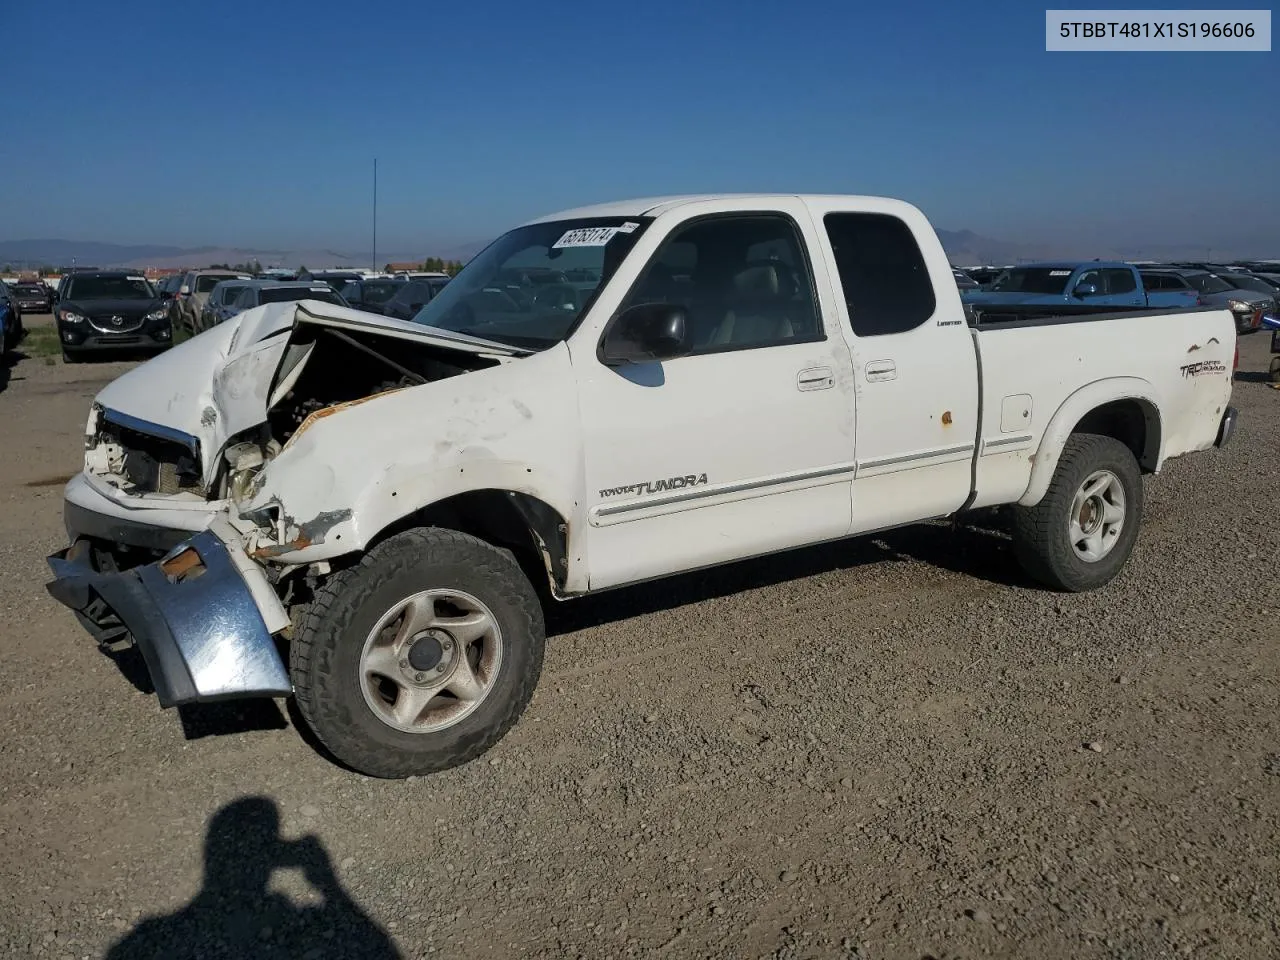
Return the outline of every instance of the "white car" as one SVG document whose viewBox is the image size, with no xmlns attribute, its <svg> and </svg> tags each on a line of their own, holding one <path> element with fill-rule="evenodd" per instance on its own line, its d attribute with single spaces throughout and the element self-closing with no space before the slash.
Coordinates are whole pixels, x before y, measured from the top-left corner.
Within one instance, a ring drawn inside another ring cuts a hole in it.
<svg viewBox="0 0 1280 960">
<path fill-rule="evenodd" d="M 163 705 L 240 696 L 293 696 L 317 735 L 340 760 L 370 775 L 395 778 L 445 769 L 483 754 L 519 718 L 541 673 L 544 602 L 992 505 L 1012 505 L 1016 553 L 1031 576 L 1056 590 L 1098 589 L 1121 570 L 1139 533 L 1145 472 L 1229 440 L 1235 327 L 1228 310 L 1087 314 L 970 325 L 939 238 L 915 206 L 872 197 L 722 195 L 625 201 L 552 215 L 513 229 L 483 251 L 409 323 L 309 300 L 254 308 L 117 379 L 95 398 L 86 428 L 85 466 L 65 490 L 70 548 L 50 559 L 57 577 L 49 589 L 106 640 L 131 639 L 142 649 Z"/>
</svg>

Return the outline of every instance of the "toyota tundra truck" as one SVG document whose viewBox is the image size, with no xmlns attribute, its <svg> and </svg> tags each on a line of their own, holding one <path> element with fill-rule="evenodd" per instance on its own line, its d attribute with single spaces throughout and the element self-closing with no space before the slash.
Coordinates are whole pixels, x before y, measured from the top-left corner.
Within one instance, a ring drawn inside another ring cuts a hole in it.
<svg viewBox="0 0 1280 960">
<path fill-rule="evenodd" d="M 1082 592 L 1107 585 L 1130 557 L 1143 515 L 1144 479 L 1172 458 L 1226 444 L 1237 420 L 1230 402 L 1236 329 L 1228 310 L 1078 314 L 991 322 L 964 310 L 945 252 L 924 214 L 907 202 L 859 196 L 719 195 L 634 200 L 581 208 L 532 221 L 499 236 L 409 322 L 311 300 L 255 307 L 121 376 L 95 398 L 86 421 L 83 468 L 64 490 L 68 548 L 50 557 L 51 590 L 104 645 L 137 644 L 163 706 L 237 697 L 292 697 L 319 739 L 342 763 L 371 776 L 394 778 L 435 772 L 479 757 L 503 736 L 528 704 L 543 665 L 545 604 L 751 557 L 1000 505 L 1008 507 L 1016 556 L 1028 575 L 1051 589 Z"/>
</svg>

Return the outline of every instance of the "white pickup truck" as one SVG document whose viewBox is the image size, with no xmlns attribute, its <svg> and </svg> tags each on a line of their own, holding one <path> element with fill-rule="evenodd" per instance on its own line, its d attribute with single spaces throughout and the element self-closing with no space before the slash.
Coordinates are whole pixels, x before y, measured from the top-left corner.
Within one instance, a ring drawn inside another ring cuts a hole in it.
<svg viewBox="0 0 1280 960">
<path fill-rule="evenodd" d="M 532 695 L 544 653 L 543 603 L 763 554 L 996 505 L 1012 505 L 1015 549 L 1028 574 L 1054 589 L 1085 590 L 1105 585 L 1127 560 L 1139 530 L 1145 475 L 1174 457 L 1224 444 L 1233 432 L 1234 319 L 1226 309 L 1063 316 L 987 324 L 966 314 L 940 241 L 919 209 L 900 201 L 854 196 L 721 195 L 623 201 L 551 215 L 508 231 L 477 256 L 409 323 L 307 300 L 252 309 L 122 376 L 97 396 L 88 419 L 84 468 L 64 492 L 70 547 L 49 559 L 56 578 L 48 587 L 104 644 L 137 643 L 163 705 L 246 696 L 293 696 L 317 735 L 340 760 L 372 776 L 399 777 L 439 770 L 480 756 L 515 722 Z"/>
</svg>

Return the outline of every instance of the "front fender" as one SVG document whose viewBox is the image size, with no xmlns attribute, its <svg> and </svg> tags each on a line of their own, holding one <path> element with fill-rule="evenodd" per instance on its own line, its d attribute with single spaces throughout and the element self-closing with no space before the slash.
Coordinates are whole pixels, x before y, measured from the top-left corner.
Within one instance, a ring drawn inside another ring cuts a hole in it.
<svg viewBox="0 0 1280 960">
<path fill-rule="evenodd" d="M 1113 377 L 1092 382 L 1080 388 L 1065 399 L 1051 418 L 1033 457 L 1033 465 L 1027 488 L 1018 503 L 1023 506 L 1033 506 L 1041 500 L 1047 491 L 1066 443 L 1074 428 L 1090 412 L 1108 403 L 1121 400 L 1137 400 L 1154 410 L 1158 417 L 1161 406 L 1160 399 L 1153 385 L 1145 379 L 1134 377 Z M 1161 430 L 1160 446 L 1153 467 L 1157 468 L 1163 459 L 1164 438 Z"/>
<path fill-rule="evenodd" d="M 576 387 L 567 350 L 560 347 L 524 359 L 445 380 L 374 395 L 314 420 L 256 477 L 250 500 L 238 505 L 240 514 L 275 535 L 261 541 L 254 556 L 295 565 L 326 560 L 365 549 L 386 527 L 426 507 L 459 494 L 485 490 L 526 493 L 548 504 L 575 527 L 584 484 Z"/>
</svg>

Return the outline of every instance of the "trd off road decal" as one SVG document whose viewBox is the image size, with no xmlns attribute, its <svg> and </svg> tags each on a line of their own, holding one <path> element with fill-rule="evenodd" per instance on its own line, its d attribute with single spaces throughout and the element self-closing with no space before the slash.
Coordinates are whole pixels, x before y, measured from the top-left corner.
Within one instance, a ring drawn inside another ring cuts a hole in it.
<svg viewBox="0 0 1280 960">
<path fill-rule="evenodd" d="M 1225 373 L 1227 368 L 1222 361 L 1214 360 L 1207 360 L 1181 366 L 1180 370 L 1184 378 L 1196 377 L 1207 374 L 1220 373 Z"/>
<path fill-rule="evenodd" d="M 692 487 L 706 485 L 708 481 L 707 474 L 703 473 L 698 475 L 687 475 L 631 484 L 612 488 L 602 489 L 598 492 L 602 498 L 614 497 L 627 495 L 652 494 L 672 490 L 676 490 Z"/>
</svg>

